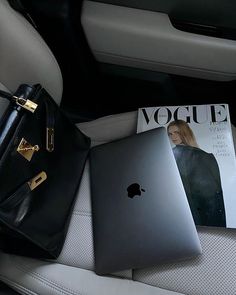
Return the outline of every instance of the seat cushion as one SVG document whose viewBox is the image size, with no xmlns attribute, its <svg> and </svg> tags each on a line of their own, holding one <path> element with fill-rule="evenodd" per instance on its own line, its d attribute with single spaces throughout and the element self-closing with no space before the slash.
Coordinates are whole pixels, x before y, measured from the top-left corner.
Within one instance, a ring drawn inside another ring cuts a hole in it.
<svg viewBox="0 0 236 295">
<path fill-rule="evenodd" d="M 162 265 L 146 269 L 134 271 L 133 276 L 134 280 L 162 288 L 190 295 L 231 295 L 236 294 L 236 234 L 235 230 L 215 228 L 198 228 L 198 231 L 202 247 L 203 254 L 197 258 L 184 262 Z"/>
<path fill-rule="evenodd" d="M 92 271 L 90 271 L 79 268 L 59 264 L 19 257 L 11 255 L 0 255 L 1 262 L 0 267 L 0 279 L 8 284 L 22 294 L 37 295 L 35 294 L 46 295 L 64 294 L 67 295 L 96 295 L 98 294 L 111 295 L 182 295 L 179 293 L 171 292 L 130 280 L 117 278 L 110 276 L 98 276 Z"/>
<path fill-rule="evenodd" d="M 89 166 L 87 162 L 79 190 L 63 250 L 57 261 L 41 261 L 4 254 L 0 258 L 0 275 L 2 280 L 17 289 L 23 294 L 140 294 L 185 294 L 194 295 L 199 294 L 206 295 L 221 294 L 234 295 L 236 288 L 236 262 L 236 232 L 228 229 L 208 228 L 199 228 L 199 235 L 202 243 L 203 255 L 199 258 L 173 264 L 160 265 L 150 269 L 127 271 L 105 277 L 96 275 L 93 271 L 94 267 L 91 205 L 89 181 Z M 79 128 L 85 133 L 92 138 L 93 145 L 95 145 L 127 136 L 136 132 L 137 112 L 132 112 L 106 117 L 90 122 L 80 124 Z"/>
</svg>

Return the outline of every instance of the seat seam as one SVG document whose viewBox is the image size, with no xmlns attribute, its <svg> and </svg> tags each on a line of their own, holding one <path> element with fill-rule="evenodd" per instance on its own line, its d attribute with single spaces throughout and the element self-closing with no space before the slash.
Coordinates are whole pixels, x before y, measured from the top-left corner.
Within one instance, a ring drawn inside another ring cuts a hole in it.
<svg viewBox="0 0 236 295">
<path fill-rule="evenodd" d="M 109 56 L 110 57 L 120 58 L 124 58 L 130 61 L 138 61 L 144 63 L 146 63 L 152 65 L 156 65 L 169 66 L 176 69 L 180 69 L 195 70 L 202 73 L 216 74 L 220 75 L 218 74 L 224 75 L 224 77 L 234 77 L 236 73 L 230 73 L 222 71 L 213 70 L 209 70 L 204 68 L 198 67 L 189 66 L 172 64 L 171 63 L 155 61 L 154 60 L 150 60 L 143 58 L 139 58 L 135 57 L 135 58 L 129 56 L 111 53 L 103 52 L 105 51 L 95 50 L 94 52 L 95 56 L 96 54 L 105 56 L 105 57 Z"/>
<path fill-rule="evenodd" d="M 74 291 L 71 289 L 63 286 L 54 281 L 51 280 L 34 271 L 32 271 L 25 266 L 23 268 L 23 266 L 16 263 L 15 266 L 17 269 L 25 273 L 35 279 L 39 281 L 43 284 L 63 294 L 70 295 L 82 295 L 82 293 Z"/>
<path fill-rule="evenodd" d="M 74 210 L 73 215 L 78 215 L 87 217 L 91 217 L 92 215 L 92 213 L 84 211 L 75 211 Z"/>
<path fill-rule="evenodd" d="M 36 293 L 33 291 L 25 287 L 18 284 L 19 283 L 14 282 L 8 278 L 2 275 L 0 275 L 0 277 L 2 280 L 4 282 L 8 284 L 10 285 L 8 286 L 12 286 L 16 287 L 17 290 L 21 290 L 24 291 L 25 294 L 34 295 L 38 295 L 40 294 Z"/>
</svg>

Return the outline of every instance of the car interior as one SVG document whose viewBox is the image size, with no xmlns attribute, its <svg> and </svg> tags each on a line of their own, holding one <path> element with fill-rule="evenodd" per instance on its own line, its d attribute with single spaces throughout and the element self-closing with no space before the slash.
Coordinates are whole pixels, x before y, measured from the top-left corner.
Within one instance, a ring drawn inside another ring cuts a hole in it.
<svg viewBox="0 0 236 295">
<path fill-rule="evenodd" d="M 116 140 L 136 133 L 137 119 L 137 111 L 139 107 L 225 103 L 229 105 L 233 134 L 235 134 L 235 118 L 234 95 L 236 88 L 236 20 L 235 15 L 236 3 L 229 0 L 222 1 L 218 0 L 200 1 L 188 0 L 82 0 L 35 1 L 29 0 L 0 0 L 0 89 L 14 93 L 20 83 L 36 84 L 41 83 L 73 123 L 92 140 L 92 146 Z M 204 295 L 236 295 L 236 235 L 235 230 L 215 227 L 197 227 L 203 251 L 202 255 L 191 260 L 158 265 L 149 268 L 127 270 L 104 276 L 96 275 L 94 271 L 94 258 L 90 184 L 89 183 L 89 163 L 86 163 L 63 249 L 57 260 L 42 260 L 8 254 L 0 252 L 0 294 L 79 294 L 107 294 Z M 0 117 L 8 104 L 1 98 L 0 103 Z"/>
</svg>

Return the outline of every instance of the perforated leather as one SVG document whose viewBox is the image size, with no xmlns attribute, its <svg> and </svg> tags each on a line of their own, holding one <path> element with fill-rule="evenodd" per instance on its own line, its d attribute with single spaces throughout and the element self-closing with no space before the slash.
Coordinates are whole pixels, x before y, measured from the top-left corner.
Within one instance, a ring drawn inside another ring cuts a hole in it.
<svg viewBox="0 0 236 295">
<path fill-rule="evenodd" d="M 234 230 L 224 229 L 217 229 L 201 228 L 199 231 L 203 249 L 203 256 L 198 259 L 171 265 L 160 266 L 156 268 L 134 271 L 132 279 L 148 284 L 157 286 L 155 294 L 159 294 L 160 288 L 175 291 L 184 294 L 199 294 L 203 295 L 218 294 L 235 294 L 236 287 L 235 283 L 236 263 L 236 245 L 235 247 L 236 234 Z M 77 269 L 79 274 L 82 268 L 89 269 L 93 269 L 92 225 L 91 222 L 91 209 L 89 183 L 88 166 L 86 166 L 85 172 L 82 181 L 66 241 L 63 251 L 57 262 L 77 267 L 71 267 L 73 272 Z M 115 140 L 115 135 L 118 134 L 118 138 L 124 134 L 124 136 L 135 132 L 136 126 L 136 112 L 133 112 L 100 119 L 92 122 L 84 123 L 80 125 L 81 129 L 94 138 L 96 142 L 103 142 L 108 140 L 108 132 Z M 8 263 L 2 255 L 0 266 L 0 274 L 4 277 L 4 281 L 11 280 L 14 284 L 15 280 L 14 272 L 17 267 L 14 261 L 19 258 L 11 257 L 11 270 L 9 274 L 9 261 Z M 61 270 L 61 264 L 49 264 L 33 260 L 31 263 L 33 270 L 39 263 L 43 263 L 43 275 L 47 277 L 47 267 L 53 267 L 56 277 L 57 271 Z M 24 287 L 30 287 L 25 282 L 25 277 L 21 277 L 20 281 Z M 67 284 L 66 278 L 59 281 L 62 285 Z M 104 126 L 110 126 L 106 130 L 106 136 L 103 135 Z M 27 259 L 20 259 L 23 265 Z M 35 291 L 33 283 L 30 290 Z M 119 292 L 119 287 L 115 286 L 117 292 Z M 69 274 L 70 268 L 66 268 Z M 43 294 L 52 294 L 50 293 L 40 293 Z M 58 294 L 56 290 L 54 294 Z"/>
<path fill-rule="evenodd" d="M 80 290 L 87 290 L 85 294 L 97 294 L 98 289 L 99 293 L 106 289 L 105 294 L 120 294 L 127 290 L 127 294 L 157 294 L 173 294 L 155 287 L 150 288 L 146 285 L 137 283 L 133 283 L 129 280 L 107 278 L 96 276 L 92 271 L 94 267 L 91 206 L 89 183 L 89 167 L 87 163 L 84 173 L 74 209 L 65 243 L 61 254 L 56 263 L 54 261 L 48 262 L 1 254 L 0 259 L 0 276 L 3 281 L 15 288 L 23 294 L 34 294 L 34 292 L 41 294 L 83 294 Z M 126 136 L 136 130 L 136 112 L 132 112 L 124 114 L 96 120 L 92 122 L 80 125 L 82 131 L 90 135 L 94 134 L 95 142 L 101 142 L 108 141 L 110 132 L 114 140 L 118 134 L 118 137 L 122 137 L 122 132 Z M 132 271 L 128 270 L 111 275 L 126 278 L 132 278 Z M 68 277 L 73 287 L 68 292 Z M 105 137 L 101 131 L 106 126 L 110 126 L 106 130 Z M 109 123 L 111 121 L 114 125 L 114 130 Z M 53 280 L 51 277 L 51 271 L 53 268 Z M 83 289 L 80 285 L 81 279 L 83 282 Z M 84 282 L 80 277 L 82 271 Z M 30 262 L 30 268 L 26 267 Z M 61 278 L 61 272 L 65 274 Z M 34 272 L 37 268 L 37 273 Z M 39 265 L 41 266 L 39 271 Z"/>
<path fill-rule="evenodd" d="M 17 257 L 13 256 L 0 254 L 0 258 L 1 262 L 0 267 L 0 278 L 22 294 L 59 295 L 95 295 L 99 294 L 110 295 L 118 295 L 122 294 L 127 295 L 182 295 L 178 293 L 167 291 L 130 280 L 124 279 L 120 279 L 112 277 L 98 276 L 92 271 L 84 270 L 80 268 L 70 267 L 64 265 L 33 260 L 26 258 Z"/>
<path fill-rule="evenodd" d="M 203 251 L 203 255 L 196 259 L 174 264 L 162 265 L 152 268 L 143 270 L 135 271 L 133 279 L 138 281 L 165 289 L 171 290 L 190 295 L 224 295 L 222 294 L 232 295 L 236 294 L 236 250 L 235 246 L 236 238 L 236 234 L 235 230 L 223 229 L 219 229 L 199 228 L 198 230 Z"/>
<path fill-rule="evenodd" d="M 68 231 L 66 240 L 62 251 L 60 256 L 57 261 L 64 264 L 79 267 L 90 270 L 94 270 L 94 257 L 93 244 L 92 225 L 91 202 L 90 197 L 89 174 L 89 168 L 87 162 L 83 176 L 78 194 L 76 203 L 73 212 L 71 219 L 70 226 Z"/>
</svg>

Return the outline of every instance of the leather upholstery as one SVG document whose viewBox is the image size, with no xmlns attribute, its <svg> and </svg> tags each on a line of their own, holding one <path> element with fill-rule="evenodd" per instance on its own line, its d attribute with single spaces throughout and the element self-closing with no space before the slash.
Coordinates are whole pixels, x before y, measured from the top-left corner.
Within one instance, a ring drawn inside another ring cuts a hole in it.
<svg viewBox="0 0 236 295">
<path fill-rule="evenodd" d="M 1 0 L 0 3 L 0 81 L 9 91 L 13 92 L 17 89 L 18 85 L 24 83 L 29 84 L 40 83 L 55 99 L 57 103 L 60 103 L 62 92 L 62 76 L 58 65 L 53 55 L 48 47 L 40 36 L 30 24 L 18 13 L 11 8 L 6 0 Z"/>
<path fill-rule="evenodd" d="M 198 259 L 173 264 L 161 265 L 148 269 L 128 271 L 117 274 L 120 278 L 102 277 L 94 275 L 93 246 L 91 216 L 91 208 L 89 182 L 89 166 L 87 165 L 84 173 L 71 220 L 65 244 L 62 253 L 56 263 L 52 262 L 46 262 L 2 254 L 0 258 L 0 275 L 3 280 L 24 294 L 60 294 L 64 292 L 72 292 L 67 294 L 82 294 L 86 290 L 85 294 L 119 294 L 129 290 L 129 294 L 138 294 L 140 289 L 144 295 L 151 291 L 147 285 L 151 285 L 155 286 L 154 294 L 158 295 L 165 290 L 170 290 L 182 294 L 194 295 L 198 294 L 205 295 L 221 294 L 234 295 L 236 288 L 235 281 L 236 266 L 234 262 L 236 258 L 235 243 L 236 236 L 234 230 L 203 228 L 198 229 L 204 254 Z M 132 112 L 98 119 L 91 122 L 80 124 L 80 129 L 93 138 L 93 145 L 109 140 L 109 132 L 112 140 L 135 132 L 137 112 Z M 146 285 L 140 285 L 137 281 L 142 282 Z M 130 285 L 131 279 L 136 282 Z M 91 287 L 91 279 L 93 287 Z"/>
<path fill-rule="evenodd" d="M 66 266 L 61 264 L 49 263 L 41 261 L 32 260 L 27 258 L 23 259 L 19 257 L 15 257 L 6 255 L 1 255 L 0 278 L 5 282 L 9 284 L 16 289 L 22 294 L 27 294 L 34 295 L 38 294 L 43 295 L 54 295 L 58 294 L 73 295 L 98 295 L 96 294 L 118 295 L 180 295 L 180 293 L 167 291 L 130 280 L 124 279 L 120 279 L 113 277 L 107 277 L 97 276 L 94 272 L 78 268 Z M 6 270 L 3 270 L 3 266 L 5 266 Z"/>
</svg>

